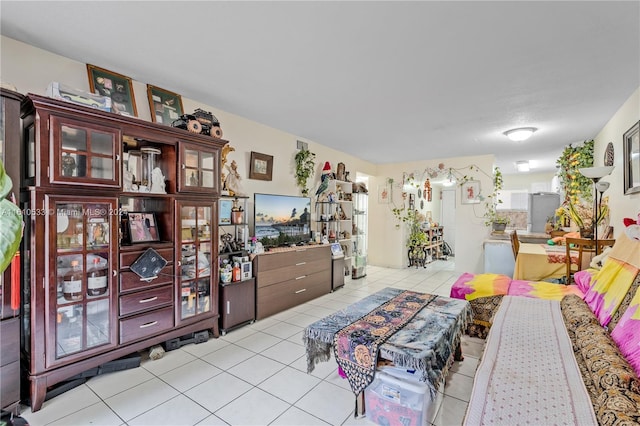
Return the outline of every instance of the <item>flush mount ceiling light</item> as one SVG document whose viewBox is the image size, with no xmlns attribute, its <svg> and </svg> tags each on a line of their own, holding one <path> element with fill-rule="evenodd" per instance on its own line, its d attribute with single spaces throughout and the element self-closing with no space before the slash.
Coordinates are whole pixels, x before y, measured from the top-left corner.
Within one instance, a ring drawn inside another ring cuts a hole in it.
<svg viewBox="0 0 640 426">
<path fill-rule="evenodd" d="M 518 172 L 529 172 L 530 170 L 530 165 L 528 161 L 517 161 L 516 164 L 516 168 Z"/>
<path fill-rule="evenodd" d="M 537 129 L 532 127 L 527 127 L 525 128 L 518 128 L 509 130 L 504 132 L 507 137 L 513 141 L 524 141 L 531 137 L 532 135 Z"/>
</svg>

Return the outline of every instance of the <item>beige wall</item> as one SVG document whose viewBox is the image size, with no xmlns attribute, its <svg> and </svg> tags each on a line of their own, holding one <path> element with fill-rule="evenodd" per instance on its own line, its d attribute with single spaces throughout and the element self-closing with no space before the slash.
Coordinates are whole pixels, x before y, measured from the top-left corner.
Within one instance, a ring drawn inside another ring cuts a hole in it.
<svg viewBox="0 0 640 426">
<path fill-rule="evenodd" d="M 610 223 L 614 228 L 614 236 L 617 237 L 623 230 L 622 218 L 627 217 L 636 217 L 640 211 L 640 193 L 629 195 L 624 195 L 623 134 L 640 119 L 640 88 L 638 88 L 610 120 L 595 138 L 594 166 L 604 166 L 604 152 L 608 143 L 613 141 L 614 149 L 614 164 L 615 168 L 610 176 L 602 179 L 612 184 L 603 196 L 609 196 L 609 202 L 611 210 L 611 218 Z"/>
</svg>

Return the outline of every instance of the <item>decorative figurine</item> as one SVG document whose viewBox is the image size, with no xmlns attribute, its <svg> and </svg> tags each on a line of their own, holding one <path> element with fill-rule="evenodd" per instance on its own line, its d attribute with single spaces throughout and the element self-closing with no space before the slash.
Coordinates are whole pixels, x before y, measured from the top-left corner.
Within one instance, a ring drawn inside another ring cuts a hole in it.
<svg viewBox="0 0 640 426">
<path fill-rule="evenodd" d="M 151 187 L 150 192 L 153 193 L 166 194 L 165 183 L 165 178 L 160 168 L 159 167 L 155 167 L 152 172 L 151 179 Z"/>
<path fill-rule="evenodd" d="M 73 176 L 74 173 L 76 168 L 76 163 L 74 158 L 68 153 L 64 153 L 61 160 L 62 166 L 62 174 L 65 176 Z"/>
<path fill-rule="evenodd" d="M 241 184 L 241 177 L 237 170 L 237 164 L 234 159 L 229 166 L 225 166 L 229 172 L 225 182 L 227 188 L 232 196 L 240 196 L 244 195 Z"/>
</svg>

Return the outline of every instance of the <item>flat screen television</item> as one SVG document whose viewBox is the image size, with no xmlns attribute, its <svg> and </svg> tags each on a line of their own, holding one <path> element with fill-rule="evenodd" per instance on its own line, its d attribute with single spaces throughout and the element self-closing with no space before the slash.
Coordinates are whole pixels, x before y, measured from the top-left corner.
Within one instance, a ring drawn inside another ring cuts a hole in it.
<svg viewBox="0 0 640 426">
<path fill-rule="evenodd" d="M 302 242 L 307 242 L 311 240 L 311 201 L 310 197 L 255 193 L 254 198 L 254 236 L 266 247 L 271 247 L 295 244 Z"/>
</svg>

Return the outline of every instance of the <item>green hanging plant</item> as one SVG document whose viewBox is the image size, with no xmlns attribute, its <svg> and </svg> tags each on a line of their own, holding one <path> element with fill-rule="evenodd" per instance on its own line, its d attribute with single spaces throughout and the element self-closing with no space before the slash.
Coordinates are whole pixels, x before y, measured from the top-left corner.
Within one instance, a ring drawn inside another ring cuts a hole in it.
<svg viewBox="0 0 640 426">
<path fill-rule="evenodd" d="M 583 176 L 578 170 L 580 168 L 593 166 L 594 140 L 589 140 L 579 144 L 575 144 L 565 147 L 560 157 L 556 162 L 559 167 L 559 177 L 563 191 L 565 195 L 565 202 L 571 204 L 576 204 L 583 200 L 589 203 L 592 201 L 592 189 L 593 181 Z"/>
<path fill-rule="evenodd" d="M 313 176 L 315 169 L 315 153 L 305 149 L 302 149 L 296 153 L 295 158 L 296 167 L 295 171 L 296 185 L 300 187 L 303 196 L 309 196 L 309 189 L 307 185 L 308 180 Z"/>
<path fill-rule="evenodd" d="M 485 212 L 483 216 L 485 219 L 485 226 L 495 226 L 492 224 L 501 224 L 508 225 L 510 221 L 509 217 L 499 215 L 497 211 L 497 206 L 503 202 L 499 197 L 499 193 L 503 188 L 503 176 L 499 167 L 495 167 L 493 174 L 493 192 L 485 198 Z"/>
<path fill-rule="evenodd" d="M 22 216 L 20 208 L 6 198 L 12 187 L 12 182 L 10 178 L 6 173 L 2 161 L 0 161 L 0 273 L 4 271 L 9 265 L 14 255 L 18 250 L 22 235 Z"/>
</svg>

